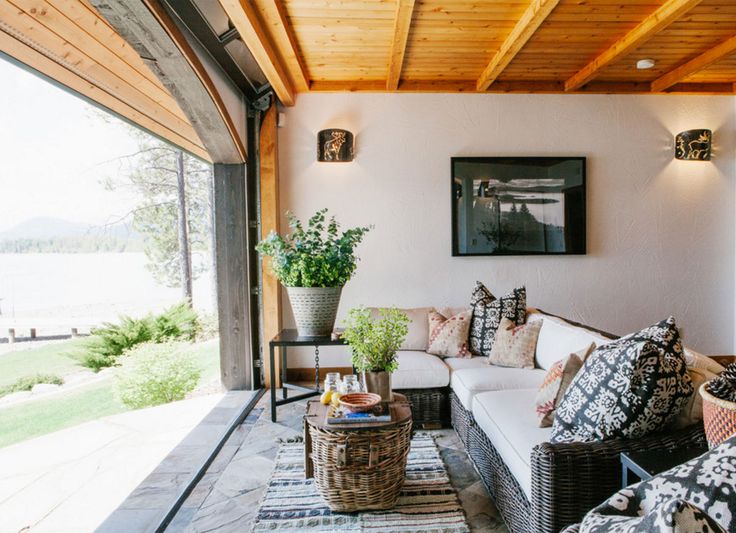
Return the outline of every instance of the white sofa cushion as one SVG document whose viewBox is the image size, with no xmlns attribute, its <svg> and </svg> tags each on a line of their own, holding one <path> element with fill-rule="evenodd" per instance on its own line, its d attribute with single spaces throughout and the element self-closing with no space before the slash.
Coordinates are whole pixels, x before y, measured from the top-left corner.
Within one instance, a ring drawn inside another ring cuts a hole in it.
<svg viewBox="0 0 736 533">
<path fill-rule="evenodd" d="M 470 368 L 484 368 L 488 367 L 487 358 L 479 356 L 474 356 L 472 357 L 464 358 L 456 357 L 449 357 L 444 359 L 444 363 L 449 367 L 451 375 L 455 371 Z"/>
<path fill-rule="evenodd" d="M 467 410 L 471 410 L 474 401 L 473 397 L 481 392 L 515 389 L 527 389 L 534 388 L 536 395 L 536 390 L 543 382 L 546 372 L 541 369 L 525 369 L 488 365 L 484 364 L 475 368 L 469 368 L 453 371 L 451 375 L 450 385 L 460 402 Z M 532 405 L 532 414 L 536 416 L 534 405 Z M 485 359 L 480 357 L 472 359 Z"/>
<path fill-rule="evenodd" d="M 399 389 L 446 387 L 449 383 L 450 373 L 449 369 L 440 358 L 422 351 L 398 351 L 397 356 L 399 367 L 392 375 L 392 389 Z"/>
<path fill-rule="evenodd" d="M 564 320 L 535 311 L 528 315 L 527 322 L 542 321 L 542 326 L 538 337 L 535 360 L 536 366 L 548 370 L 558 361 L 571 354 L 583 349 L 592 342 L 599 346 L 612 340 L 590 330 L 570 324 Z"/>
<path fill-rule="evenodd" d="M 531 452 L 536 445 L 548 441 L 553 428 L 539 428 L 536 422 L 535 403 L 536 389 L 523 389 L 521 390 L 508 390 L 479 393 L 474 397 L 472 413 L 478 426 L 484 431 L 529 499 L 531 499 Z"/>
</svg>

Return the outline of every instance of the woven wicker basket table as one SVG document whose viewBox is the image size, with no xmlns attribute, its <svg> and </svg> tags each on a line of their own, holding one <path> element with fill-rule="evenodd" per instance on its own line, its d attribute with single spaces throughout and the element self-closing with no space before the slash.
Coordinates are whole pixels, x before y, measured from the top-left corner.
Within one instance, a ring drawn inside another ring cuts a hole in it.
<svg viewBox="0 0 736 533">
<path fill-rule="evenodd" d="M 410 404 L 402 394 L 394 393 L 392 402 L 388 405 L 391 415 L 391 422 L 369 423 L 328 424 L 326 418 L 328 407 L 317 401 L 309 401 L 304 421 L 305 453 L 305 471 L 307 479 L 313 477 L 318 491 L 333 512 L 353 512 L 365 510 L 383 510 L 395 507 L 405 479 L 405 471 L 411 436 L 412 420 Z"/>
</svg>

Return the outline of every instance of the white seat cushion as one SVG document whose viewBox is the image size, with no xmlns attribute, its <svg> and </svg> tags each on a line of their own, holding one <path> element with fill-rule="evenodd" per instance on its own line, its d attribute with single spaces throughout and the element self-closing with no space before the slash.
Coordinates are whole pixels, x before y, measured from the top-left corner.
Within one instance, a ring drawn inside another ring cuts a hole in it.
<svg viewBox="0 0 736 533">
<path fill-rule="evenodd" d="M 501 390 L 539 388 L 547 372 L 541 369 L 525 369 L 488 365 L 484 364 L 475 368 L 468 368 L 452 372 L 450 382 L 451 387 L 461 403 L 467 410 L 471 410 L 474 395 L 483 392 Z"/>
<path fill-rule="evenodd" d="M 483 368 L 487 366 L 487 357 L 475 356 L 467 358 L 449 357 L 444 359 L 444 363 L 449 367 L 451 373 L 458 370 L 473 368 Z"/>
<path fill-rule="evenodd" d="M 511 472 L 517 480 L 529 499 L 531 499 L 531 452 L 536 445 L 548 441 L 552 431 L 551 427 L 543 428 L 538 427 L 535 409 L 536 388 L 524 390 L 509 390 L 480 393 L 474 397 L 472 411 L 476 422 L 488 437 Z"/>
<path fill-rule="evenodd" d="M 537 312 L 533 312 L 527 318 L 527 322 L 542 321 L 542 326 L 538 337 L 535 360 L 536 366 L 548 370 L 558 361 L 569 355 L 587 347 L 592 342 L 599 346 L 612 340 L 587 329 L 573 325 L 561 319 Z"/>
<path fill-rule="evenodd" d="M 450 374 L 449 369 L 440 358 L 422 351 L 398 351 L 397 356 L 399 364 L 398 370 L 392 374 L 392 389 L 430 388 L 448 386 Z"/>
</svg>

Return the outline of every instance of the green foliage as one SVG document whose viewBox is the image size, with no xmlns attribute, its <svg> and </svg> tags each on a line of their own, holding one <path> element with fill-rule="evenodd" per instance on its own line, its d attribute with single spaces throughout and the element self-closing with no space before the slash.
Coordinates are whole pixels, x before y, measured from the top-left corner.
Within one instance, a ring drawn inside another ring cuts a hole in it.
<svg viewBox="0 0 736 533">
<path fill-rule="evenodd" d="M 169 343 L 158 344 L 150 343 L 138 346 L 130 351 L 117 375 L 114 387 L 117 396 L 125 406 L 135 409 L 164 404 L 182 399 L 197 386 L 202 372 L 186 352 L 186 347 L 181 344 Z"/>
<path fill-rule="evenodd" d="M 11 384 L 4 387 L 0 387 L 0 397 L 13 393 L 23 391 L 29 391 L 37 384 L 49 384 L 62 385 L 64 382 L 62 378 L 54 374 L 36 374 L 36 375 L 21 377 Z"/>
<path fill-rule="evenodd" d="M 379 319 L 372 318 L 370 310 L 360 306 L 349 311 L 343 336 L 350 347 L 352 352 L 352 363 L 358 372 L 371 371 L 382 371 L 393 372 L 399 367 L 395 356 L 408 332 L 409 319 L 406 314 L 395 308 L 379 309 Z"/>
<path fill-rule="evenodd" d="M 326 222 L 327 209 L 322 209 L 310 218 L 305 229 L 302 223 L 291 213 L 287 212 L 291 234 L 284 237 L 272 232 L 257 245 L 256 249 L 262 255 L 272 258 L 271 267 L 278 279 L 287 287 L 335 287 L 344 285 L 352 276 L 357 266 L 358 259 L 354 252 L 356 247 L 371 228 L 367 227 L 352 228 L 339 233 L 339 225 L 333 216 Z"/>
<path fill-rule="evenodd" d="M 142 247 L 140 242 L 134 239 L 126 239 L 114 236 L 102 236 L 89 235 L 80 237 L 25 238 L 0 241 L 0 253 L 80 253 L 111 252 L 118 253 L 140 251 Z"/>
<path fill-rule="evenodd" d="M 103 368 L 115 365 L 119 357 L 136 345 L 149 342 L 161 343 L 173 340 L 184 340 L 191 341 L 195 339 L 199 329 L 198 316 L 186 300 L 167 309 L 159 315 L 150 314 L 142 318 L 133 318 L 126 316 L 122 316 L 118 324 L 106 323 L 101 327 L 92 330 L 91 334 L 84 344 L 80 358 L 83 365 L 98 371 Z"/>
</svg>

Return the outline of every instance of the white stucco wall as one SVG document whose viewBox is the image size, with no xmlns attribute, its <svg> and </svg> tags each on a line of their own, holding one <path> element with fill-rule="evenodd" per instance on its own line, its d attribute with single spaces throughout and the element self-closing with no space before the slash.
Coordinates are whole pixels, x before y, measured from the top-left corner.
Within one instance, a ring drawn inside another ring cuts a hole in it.
<svg viewBox="0 0 736 533">
<path fill-rule="evenodd" d="M 301 94 L 295 107 L 286 109 L 286 126 L 279 130 L 281 205 L 303 218 L 326 206 L 346 226 L 375 224 L 359 251 L 362 259 L 356 275 L 344 289 L 340 318 L 355 304 L 411 306 L 465 304 L 477 278 L 498 295 L 525 283 L 530 305 L 616 333 L 628 333 L 673 313 L 682 328 L 687 345 L 707 353 L 732 353 L 734 344 L 736 170 L 734 166 L 736 111 L 732 97 L 563 95 L 325 94 Z M 578 155 L 587 157 L 588 254 L 584 256 L 451 257 L 450 157 L 462 155 Z M 326 127 L 343 127 L 356 134 L 356 161 L 348 164 L 316 163 L 316 132 Z M 699 126 L 714 129 L 715 149 L 712 162 L 683 162 L 672 159 L 673 134 Z M 342 352 L 333 350 L 321 359 L 324 365 L 344 363 Z M 285 325 L 293 324 L 289 305 L 285 303 Z M 311 358 L 299 357 L 301 363 L 311 364 Z"/>
</svg>

